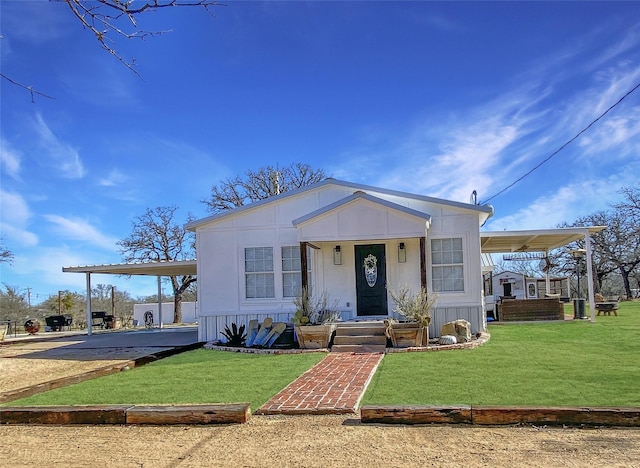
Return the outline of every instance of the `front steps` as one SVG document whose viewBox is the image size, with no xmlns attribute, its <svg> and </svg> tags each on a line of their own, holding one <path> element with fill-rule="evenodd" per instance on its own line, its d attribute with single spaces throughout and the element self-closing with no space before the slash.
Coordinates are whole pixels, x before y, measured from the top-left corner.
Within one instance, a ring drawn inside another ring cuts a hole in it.
<svg viewBox="0 0 640 468">
<path fill-rule="evenodd" d="M 384 353 L 386 349 L 387 339 L 385 333 L 385 327 L 383 322 L 379 321 L 375 322 L 343 322 L 337 324 L 331 352 L 373 353 L 379 352 Z"/>
</svg>

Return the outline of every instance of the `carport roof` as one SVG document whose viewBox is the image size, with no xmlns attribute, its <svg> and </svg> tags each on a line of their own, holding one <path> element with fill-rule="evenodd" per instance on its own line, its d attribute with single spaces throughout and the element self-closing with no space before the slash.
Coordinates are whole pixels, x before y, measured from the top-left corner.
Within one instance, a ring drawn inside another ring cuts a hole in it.
<svg viewBox="0 0 640 468">
<path fill-rule="evenodd" d="M 589 227 L 582 227 L 562 228 L 543 230 L 504 231 L 482 232 L 480 233 L 482 253 L 532 252 L 543 252 L 564 246 L 600 231 L 604 230 L 606 226 L 593 226 Z"/>
<path fill-rule="evenodd" d="M 176 276 L 197 275 L 197 260 L 185 260 L 183 261 L 168 261 L 120 264 L 95 265 L 85 266 L 63 267 L 62 272 L 71 272 L 97 274 L 143 275 L 146 276 Z"/>
</svg>

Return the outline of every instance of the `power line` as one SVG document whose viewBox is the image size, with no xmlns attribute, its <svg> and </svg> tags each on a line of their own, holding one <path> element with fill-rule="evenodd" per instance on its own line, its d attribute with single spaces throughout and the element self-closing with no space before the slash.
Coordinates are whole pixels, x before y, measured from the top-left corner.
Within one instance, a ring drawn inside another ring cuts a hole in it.
<svg viewBox="0 0 640 468">
<path fill-rule="evenodd" d="M 640 83 L 637 83 L 634 87 L 622 96 L 617 102 L 612 105 L 601 114 L 573 137 L 542 161 L 516 180 L 501 190 L 482 202 L 486 204 L 489 201 L 503 193 L 521 181 L 555 156 L 566 147 L 587 131 L 600 120 L 623 101 L 626 98 L 639 88 L 640 88 Z"/>
</svg>

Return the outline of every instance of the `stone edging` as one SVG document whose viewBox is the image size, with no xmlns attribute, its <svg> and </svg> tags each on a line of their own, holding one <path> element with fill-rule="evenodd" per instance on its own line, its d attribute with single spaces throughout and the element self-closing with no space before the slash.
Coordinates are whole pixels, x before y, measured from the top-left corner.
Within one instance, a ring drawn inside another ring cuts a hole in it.
<svg viewBox="0 0 640 468">
<path fill-rule="evenodd" d="M 490 334 L 486 332 L 480 332 L 478 337 L 469 342 L 450 345 L 432 345 L 424 347 L 392 348 L 386 348 L 385 354 L 409 352 L 422 352 L 441 351 L 459 349 L 472 349 L 480 346 L 486 343 L 490 338 Z M 205 349 L 240 353 L 259 354 L 289 354 L 312 353 L 322 352 L 326 353 L 331 351 L 327 348 L 317 349 L 272 349 L 233 347 L 217 345 L 212 342 L 208 342 L 204 346 Z"/>
<path fill-rule="evenodd" d="M 362 406 L 361 411 L 361 423 L 396 424 L 461 424 L 484 425 L 516 425 L 521 424 L 544 425 L 640 427 L 640 407 L 621 408 L 607 407 L 523 407 L 471 406 L 466 405 L 456 406 L 383 406 Z"/>
<path fill-rule="evenodd" d="M 94 425 L 112 424 L 147 425 L 227 424 L 247 422 L 250 416 L 249 403 L 231 404 L 187 405 L 168 406 L 164 405 L 153 406 L 145 405 L 100 405 L 78 406 L 44 406 L 22 407 L 0 407 L 0 424 L 40 424 L 69 425 L 77 424 Z"/>
</svg>

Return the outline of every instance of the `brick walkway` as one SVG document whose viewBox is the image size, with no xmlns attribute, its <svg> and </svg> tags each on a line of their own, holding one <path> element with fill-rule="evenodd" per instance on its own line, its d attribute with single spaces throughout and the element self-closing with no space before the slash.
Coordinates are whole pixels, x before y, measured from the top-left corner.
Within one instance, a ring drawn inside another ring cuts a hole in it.
<svg viewBox="0 0 640 468">
<path fill-rule="evenodd" d="M 293 382 L 259 409 L 255 414 L 336 414 L 355 413 L 361 398 L 384 355 L 380 353 L 366 353 L 362 354 L 348 353 L 330 353 L 321 361 Z"/>
</svg>

